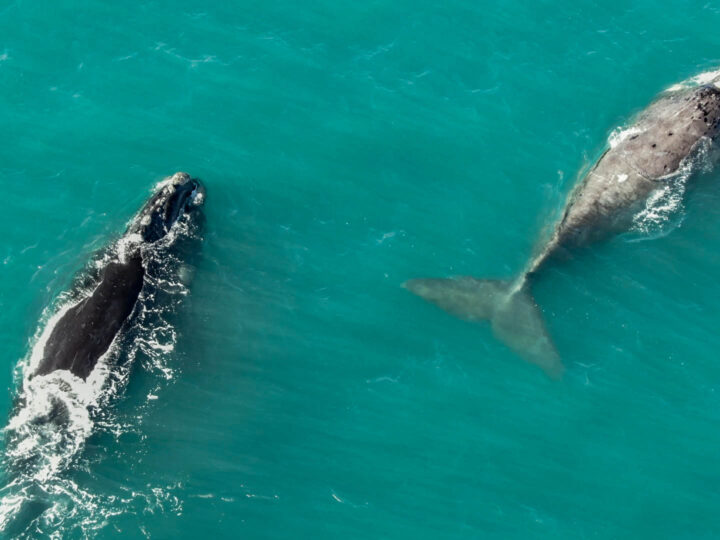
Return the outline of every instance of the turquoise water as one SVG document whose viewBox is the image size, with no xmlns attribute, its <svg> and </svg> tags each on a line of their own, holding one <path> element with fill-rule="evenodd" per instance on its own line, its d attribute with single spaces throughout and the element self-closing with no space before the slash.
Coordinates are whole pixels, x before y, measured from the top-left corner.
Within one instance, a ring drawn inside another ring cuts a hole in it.
<svg viewBox="0 0 720 540">
<path fill-rule="evenodd" d="M 489 328 L 456 320 L 399 287 L 407 278 L 445 275 L 512 276 L 524 266 L 542 229 L 557 216 L 579 170 L 600 154 L 611 131 L 671 84 L 720 65 L 720 9 L 706 2 L 498 2 L 242 3 L 211 6 L 188 1 L 127 3 L 14 1 L 0 7 L 0 93 L 2 212 L 0 323 L 3 365 L 0 417 L 11 418 L 18 381 L 16 367 L 27 355 L 51 305 L 94 251 L 118 236 L 160 178 L 185 169 L 208 185 L 203 247 L 187 261 L 193 277 L 189 293 L 171 319 L 177 340 L 160 364 L 136 362 L 127 388 L 113 403 L 62 477 L 66 491 L 30 526 L 28 534 L 104 538 L 707 538 L 720 536 L 720 359 L 718 268 L 720 261 L 720 173 L 712 173 L 691 191 L 662 234 L 621 236 L 547 270 L 535 293 L 568 371 L 561 382 L 552 381 L 493 340 Z"/>
</svg>

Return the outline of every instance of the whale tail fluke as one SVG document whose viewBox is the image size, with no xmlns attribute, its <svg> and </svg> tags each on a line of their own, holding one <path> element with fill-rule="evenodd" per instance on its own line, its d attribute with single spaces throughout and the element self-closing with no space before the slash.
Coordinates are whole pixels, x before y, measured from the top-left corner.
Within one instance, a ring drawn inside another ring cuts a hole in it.
<svg viewBox="0 0 720 540">
<path fill-rule="evenodd" d="M 490 321 L 494 335 L 525 360 L 538 365 L 552 378 L 561 378 L 564 368 L 554 345 L 546 329 L 541 312 L 530 293 L 528 281 L 483 280 L 470 277 L 446 278 L 448 279 L 434 278 L 411 279 L 402 285 L 408 290 L 454 315 L 468 321 Z"/>
</svg>

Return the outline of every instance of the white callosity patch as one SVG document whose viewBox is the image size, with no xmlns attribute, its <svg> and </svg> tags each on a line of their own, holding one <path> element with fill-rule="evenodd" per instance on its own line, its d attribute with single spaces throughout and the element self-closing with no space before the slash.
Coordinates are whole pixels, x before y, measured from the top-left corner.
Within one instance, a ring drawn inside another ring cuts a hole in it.
<svg viewBox="0 0 720 540">
<path fill-rule="evenodd" d="M 199 206 L 203 204 L 204 200 L 204 194 L 196 189 L 197 190 L 194 190 L 191 196 L 192 204 L 196 206 Z"/>
<path fill-rule="evenodd" d="M 100 501 L 101 496 L 81 489 L 72 480 L 68 472 L 77 461 L 88 437 L 95 432 L 110 433 L 116 438 L 123 433 L 137 428 L 130 424 L 124 425 L 106 405 L 127 386 L 131 366 L 140 360 L 135 369 L 141 369 L 159 378 L 150 395 L 157 395 L 162 380 L 173 379 L 175 372 L 168 360 L 178 338 L 170 317 L 188 290 L 180 275 L 182 265 L 174 250 L 179 241 L 198 239 L 198 230 L 186 214 L 171 227 L 168 234 L 153 244 L 145 244 L 137 233 L 125 235 L 88 264 L 88 274 L 98 275 L 109 262 L 125 259 L 131 252 L 140 251 L 146 271 L 146 281 L 131 317 L 85 381 L 66 370 L 58 370 L 43 376 L 32 377 L 43 357 L 45 345 L 57 323 L 69 309 L 92 294 L 97 282 L 59 296 L 53 307 L 46 308 L 28 355 L 18 362 L 15 372 L 16 383 L 20 390 L 16 398 L 16 406 L 7 425 L 2 431 L 5 444 L 3 463 L 7 476 L 5 485 L 0 490 L 0 531 L 4 531 L 25 514 L 24 507 L 41 499 L 48 507 L 32 520 L 33 531 L 55 531 L 67 516 L 82 514 L 84 535 L 93 536 L 92 531 L 101 528 L 110 516 L 122 512 L 125 501 L 113 496 Z M 135 505 L 151 506 L 168 504 L 175 509 L 180 504 L 163 489 L 148 487 L 148 493 L 133 493 L 131 499 Z M 172 177 L 160 183 L 155 189 L 163 188 L 172 181 Z M 101 420 L 98 411 L 103 411 Z"/>
</svg>

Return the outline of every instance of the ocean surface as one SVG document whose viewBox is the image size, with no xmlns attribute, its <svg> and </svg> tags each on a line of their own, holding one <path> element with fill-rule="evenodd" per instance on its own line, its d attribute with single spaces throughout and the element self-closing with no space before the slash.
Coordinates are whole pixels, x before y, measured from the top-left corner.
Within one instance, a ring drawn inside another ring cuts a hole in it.
<svg viewBox="0 0 720 540">
<path fill-rule="evenodd" d="M 535 295 L 567 370 L 556 382 L 494 340 L 488 325 L 463 323 L 400 287 L 408 278 L 461 275 L 509 278 L 524 268 L 543 232 L 556 220 L 580 172 L 599 156 L 616 130 L 669 86 L 720 66 L 720 8 L 714 2 L 466 1 L 187 2 L 10 1 L 0 4 L 0 229 L 0 425 L 16 421 L 23 370 L 44 327 L 93 254 L 118 238 L 158 182 L 179 169 L 201 178 L 208 187 L 202 241 L 183 262 L 184 292 L 165 318 L 165 327 L 145 339 L 124 383 L 99 412 L 77 418 L 82 430 L 62 435 L 53 471 L 23 489 L 8 469 L 0 493 L 0 520 L 8 537 L 99 538 L 393 539 L 542 538 L 718 538 L 720 532 L 720 172 L 711 172 L 639 218 L 636 229 L 551 266 L 537 283 Z"/>
</svg>

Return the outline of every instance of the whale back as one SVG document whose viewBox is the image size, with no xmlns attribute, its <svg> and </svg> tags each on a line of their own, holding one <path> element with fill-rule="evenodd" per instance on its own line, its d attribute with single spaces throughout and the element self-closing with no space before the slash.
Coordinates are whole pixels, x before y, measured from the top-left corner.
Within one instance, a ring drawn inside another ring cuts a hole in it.
<svg viewBox="0 0 720 540">
<path fill-rule="evenodd" d="M 638 115 L 634 123 L 611 142 L 610 147 L 587 174 L 576 191 L 571 196 L 548 249 L 587 244 L 628 229 L 632 222 L 632 217 L 644 204 L 652 192 L 665 186 L 679 176 L 691 172 L 695 157 L 702 149 L 712 148 L 710 160 L 715 160 L 717 140 L 720 129 L 720 90 L 713 86 L 702 86 L 663 95 Z"/>
<path fill-rule="evenodd" d="M 699 141 L 706 138 L 712 141 L 716 140 L 720 123 L 720 90 L 714 86 L 703 86 L 682 92 L 670 93 L 657 100 L 646 109 L 634 124 L 632 132 L 613 148 L 614 153 L 620 155 L 630 167 L 638 171 L 647 178 L 656 180 L 675 174 L 680 167 L 684 159 L 692 154 Z"/>
<path fill-rule="evenodd" d="M 123 324 L 132 312 L 143 285 L 145 271 L 139 254 L 123 263 L 114 261 L 105 266 L 100 282 L 91 295 L 70 308 L 59 320 L 51 333 L 45 346 L 42 359 L 34 376 L 46 374 L 61 369 L 68 370 L 78 377 L 86 379 L 95 366 L 99 358 L 107 351 Z"/>
</svg>

